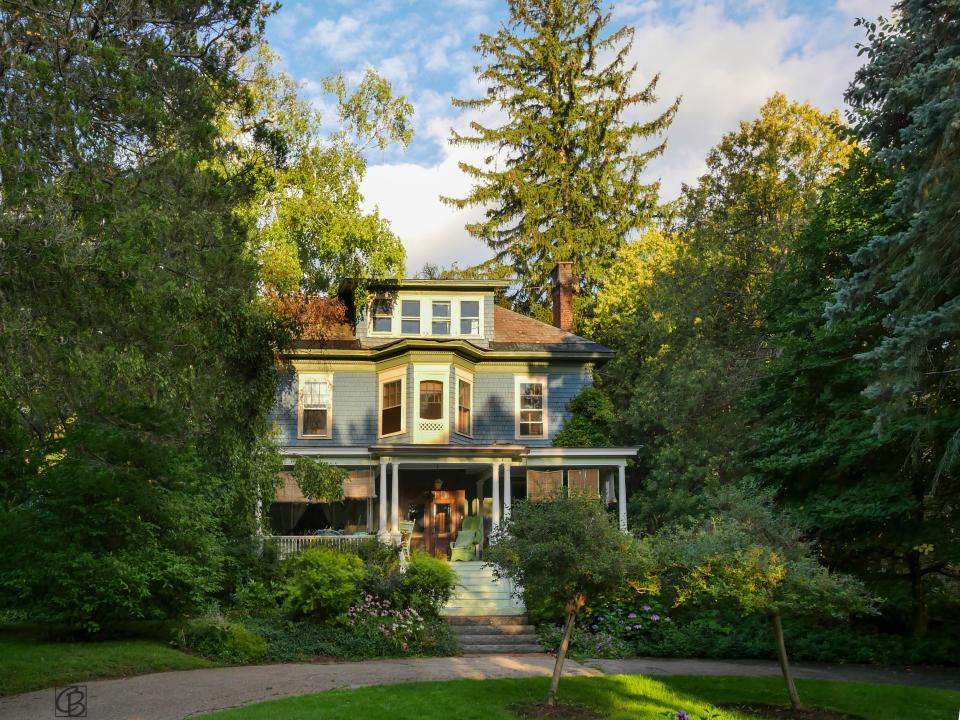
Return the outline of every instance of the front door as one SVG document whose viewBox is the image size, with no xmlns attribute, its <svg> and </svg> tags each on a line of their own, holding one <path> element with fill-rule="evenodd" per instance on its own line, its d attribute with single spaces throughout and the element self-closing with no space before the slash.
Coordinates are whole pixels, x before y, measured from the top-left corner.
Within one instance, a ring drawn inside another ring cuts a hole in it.
<svg viewBox="0 0 960 720">
<path fill-rule="evenodd" d="M 450 547 L 458 532 L 462 521 L 462 509 L 465 503 L 465 490 L 433 490 L 425 508 L 424 525 L 424 537 L 427 551 L 438 557 L 449 557 Z"/>
</svg>

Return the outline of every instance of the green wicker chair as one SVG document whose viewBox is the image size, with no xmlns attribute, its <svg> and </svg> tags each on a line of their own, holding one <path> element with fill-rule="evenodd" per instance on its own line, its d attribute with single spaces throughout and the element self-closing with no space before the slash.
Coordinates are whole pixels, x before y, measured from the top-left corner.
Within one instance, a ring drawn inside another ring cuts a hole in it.
<svg viewBox="0 0 960 720">
<path fill-rule="evenodd" d="M 455 540 L 451 546 L 451 562 L 458 561 L 471 561 L 476 559 L 478 547 L 482 541 L 482 518 L 478 516 L 470 516 L 463 519 L 461 528 Z"/>
</svg>

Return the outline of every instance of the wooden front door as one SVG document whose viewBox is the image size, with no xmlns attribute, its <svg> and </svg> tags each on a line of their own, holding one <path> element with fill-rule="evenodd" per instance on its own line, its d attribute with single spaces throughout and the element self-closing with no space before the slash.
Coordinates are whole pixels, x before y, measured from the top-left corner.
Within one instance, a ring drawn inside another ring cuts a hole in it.
<svg viewBox="0 0 960 720">
<path fill-rule="evenodd" d="M 450 545 L 456 537 L 462 522 L 462 512 L 465 505 L 465 490 L 432 490 L 425 510 L 424 525 L 424 538 L 427 551 L 437 557 L 449 557 Z"/>
</svg>

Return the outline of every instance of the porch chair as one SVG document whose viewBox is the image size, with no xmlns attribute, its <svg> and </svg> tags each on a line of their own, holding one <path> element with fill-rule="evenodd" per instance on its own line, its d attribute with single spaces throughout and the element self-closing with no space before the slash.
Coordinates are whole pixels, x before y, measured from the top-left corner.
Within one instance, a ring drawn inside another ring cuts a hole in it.
<svg viewBox="0 0 960 720">
<path fill-rule="evenodd" d="M 451 546 L 451 562 L 458 561 L 471 561 L 476 559 L 479 546 L 482 541 L 482 518 L 478 516 L 468 516 L 463 519 L 461 529 Z"/>
</svg>

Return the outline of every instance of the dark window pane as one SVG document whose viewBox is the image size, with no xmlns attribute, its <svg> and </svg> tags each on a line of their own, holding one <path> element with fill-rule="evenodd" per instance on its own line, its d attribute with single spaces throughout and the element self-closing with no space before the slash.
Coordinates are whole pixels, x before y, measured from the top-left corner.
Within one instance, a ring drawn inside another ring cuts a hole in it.
<svg viewBox="0 0 960 720">
<path fill-rule="evenodd" d="M 375 332 L 390 332 L 392 327 L 392 319 L 389 317 L 385 317 L 381 318 L 375 318 L 373 327 Z"/>
<path fill-rule="evenodd" d="M 420 319 L 403 319 L 401 322 L 401 332 L 407 334 L 419 334 L 420 330 Z"/>
<path fill-rule="evenodd" d="M 382 415 L 382 434 L 385 435 L 400 432 L 401 428 L 401 408 L 398 406 L 388 408 L 384 408 Z"/>
<path fill-rule="evenodd" d="M 479 334 L 479 320 L 461 319 L 460 322 L 460 332 L 464 335 L 475 335 Z"/>
<path fill-rule="evenodd" d="M 450 335 L 450 321 L 432 321 L 432 335 Z"/>
<path fill-rule="evenodd" d="M 479 318 L 479 301 L 462 301 L 460 305 L 461 311 L 461 317 L 466 318 Z"/>
<path fill-rule="evenodd" d="M 543 427 L 542 423 L 530 423 L 520 422 L 520 436 L 543 436 Z"/>
<path fill-rule="evenodd" d="M 403 300 L 402 303 L 401 313 L 403 317 L 409 318 L 420 317 L 420 300 Z"/>
<path fill-rule="evenodd" d="M 420 386 L 420 418 L 433 420 L 442 418 L 443 414 L 442 407 L 443 387 L 443 383 L 439 381 L 421 381 Z"/>
<path fill-rule="evenodd" d="M 302 415 L 302 435 L 324 435 L 328 434 L 327 423 L 328 411 L 325 409 L 304 409 Z"/>
<path fill-rule="evenodd" d="M 434 301 L 432 304 L 432 317 L 437 318 L 450 318 L 450 301 Z"/>
</svg>

